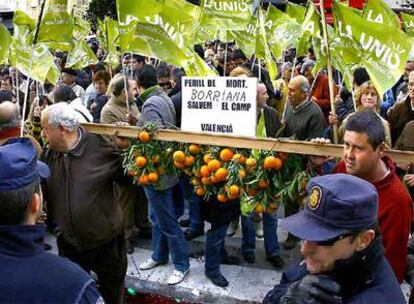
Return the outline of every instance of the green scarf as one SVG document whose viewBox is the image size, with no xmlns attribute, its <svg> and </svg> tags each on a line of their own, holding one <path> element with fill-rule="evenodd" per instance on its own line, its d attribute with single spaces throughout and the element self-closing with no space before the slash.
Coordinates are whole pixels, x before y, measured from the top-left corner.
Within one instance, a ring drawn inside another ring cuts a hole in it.
<svg viewBox="0 0 414 304">
<path fill-rule="evenodd" d="M 140 97 L 143 103 L 155 92 L 160 89 L 160 86 L 156 85 L 157 86 L 150 87 L 146 89 L 141 93 Z"/>
</svg>

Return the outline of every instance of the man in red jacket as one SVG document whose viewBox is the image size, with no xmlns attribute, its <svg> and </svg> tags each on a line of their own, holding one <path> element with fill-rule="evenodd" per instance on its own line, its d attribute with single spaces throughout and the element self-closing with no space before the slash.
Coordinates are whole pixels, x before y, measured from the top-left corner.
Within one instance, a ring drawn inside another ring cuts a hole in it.
<svg viewBox="0 0 414 304">
<path fill-rule="evenodd" d="M 378 115 L 371 111 L 364 111 L 356 113 L 349 117 L 345 126 L 343 157 L 342 161 L 334 168 L 333 173 L 347 173 L 353 175 L 370 182 L 376 187 L 379 195 L 379 206 L 378 217 L 380 229 L 383 239 L 383 243 L 385 250 L 385 256 L 392 267 L 400 284 L 403 280 L 405 275 L 407 264 L 407 246 L 413 214 L 411 197 L 403 186 L 395 173 L 393 162 L 389 157 L 383 155 L 385 134 L 383 125 Z"/>
</svg>

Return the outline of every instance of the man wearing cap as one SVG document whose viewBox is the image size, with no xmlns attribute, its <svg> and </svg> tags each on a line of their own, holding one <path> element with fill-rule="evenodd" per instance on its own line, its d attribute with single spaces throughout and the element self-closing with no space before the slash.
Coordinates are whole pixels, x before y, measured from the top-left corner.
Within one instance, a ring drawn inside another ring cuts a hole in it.
<svg viewBox="0 0 414 304">
<path fill-rule="evenodd" d="M 85 94 L 85 90 L 79 85 L 76 82 L 77 71 L 73 69 L 69 68 L 65 68 L 63 69 L 62 70 L 62 83 L 72 88 L 72 89 L 78 98 L 79 97 L 82 101 L 84 106 L 86 107 Z"/>
<path fill-rule="evenodd" d="M 283 273 L 280 283 L 265 296 L 264 303 L 405 303 L 404 297 L 394 274 L 385 257 L 378 226 L 377 214 L 378 210 L 378 195 L 374 186 L 370 183 L 354 176 L 343 174 L 336 174 L 312 178 L 307 187 L 307 195 L 305 209 L 296 214 L 280 220 L 280 224 L 291 233 L 303 240 L 301 247 L 301 252 L 304 258 L 303 263 L 292 267 Z"/>
<path fill-rule="evenodd" d="M 124 178 L 120 153 L 110 142 L 101 136 L 91 133 L 79 126 L 79 122 L 77 114 L 71 106 L 65 103 L 57 103 L 46 108 L 42 113 L 41 121 L 42 129 L 42 135 L 48 140 L 48 150 L 43 157 L 49 166 L 51 173 L 46 183 L 45 197 L 48 205 L 49 217 L 56 222 L 61 232 L 57 238 L 57 242 L 60 255 L 67 257 L 78 264 L 87 271 L 94 271 L 98 277 L 99 287 L 106 303 L 121 303 L 127 264 L 124 237 L 122 231 L 122 212 L 114 193 L 114 182 L 122 182 Z"/>
<path fill-rule="evenodd" d="M 0 282 L 0 303 L 104 303 L 92 278 L 77 265 L 68 260 L 52 254 L 45 252 L 41 241 L 45 233 L 44 225 L 35 225 L 42 210 L 42 196 L 40 186 L 40 179 L 49 177 L 49 169 L 44 163 L 37 161 L 36 149 L 28 138 L 15 138 L 8 141 L 0 147 L 0 267 L 1 271 Z"/>
</svg>

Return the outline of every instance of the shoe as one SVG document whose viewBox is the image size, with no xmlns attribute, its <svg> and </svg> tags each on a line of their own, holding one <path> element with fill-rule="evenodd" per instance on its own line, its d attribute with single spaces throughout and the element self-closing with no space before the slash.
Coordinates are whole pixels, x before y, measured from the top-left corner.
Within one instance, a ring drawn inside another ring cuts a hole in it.
<svg viewBox="0 0 414 304">
<path fill-rule="evenodd" d="M 231 222 L 227 231 L 227 236 L 231 237 L 235 235 L 239 229 L 240 227 L 239 222 L 239 218 L 236 219 Z"/>
<path fill-rule="evenodd" d="M 267 259 L 274 267 L 278 269 L 283 267 L 285 263 L 284 262 L 284 261 L 280 255 L 276 255 L 268 257 L 267 258 Z"/>
<path fill-rule="evenodd" d="M 245 261 L 251 264 L 255 262 L 255 255 L 252 253 L 247 253 L 249 254 L 244 254 L 243 256 Z"/>
<path fill-rule="evenodd" d="M 139 265 L 139 269 L 142 270 L 148 270 L 156 267 L 157 266 L 167 264 L 167 262 L 164 263 L 155 261 L 150 257 L 147 261 Z"/>
<path fill-rule="evenodd" d="M 299 240 L 299 239 L 294 236 L 290 234 L 289 234 L 287 239 L 283 244 L 284 249 L 290 250 L 291 249 L 295 248 Z"/>
<path fill-rule="evenodd" d="M 179 283 L 182 282 L 189 272 L 189 269 L 185 271 L 182 271 L 174 270 L 171 276 L 168 278 L 167 283 L 170 285 L 174 285 Z"/>
<path fill-rule="evenodd" d="M 232 256 L 224 256 L 226 257 L 221 257 L 221 262 L 220 262 L 221 264 L 230 265 L 239 265 L 240 263 L 240 259 L 238 257 Z"/>
<path fill-rule="evenodd" d="M 179 223 L 181 227 L 185 227 L 185 228 L 189 227 L 190 222 L 189 218 L 185 218 L 187 219 L 183 219 L 179 221 Z"/>
<path fill-rule="evenodd" d="M 210 276 L 206 275 L 209 280 L 215 285 L 223 288 L 228 286 L 229 284 L 228 280 L 221 274 L 220 274 L 216 276 Z"/>
<path fill-rule="evenodd" d="M 126 245 L 126 250 L 127 254 L 132 254 L 134 251 L 134 247 L 132 241 L 129 239 L 125 241 Z"/>
<path fill-rule="evenodd" d="M 189 241 L 198 237 L 204 235 L 204 231 L 196 231 L 188 229 L 184 232 L 184 236 L 187 241 Z"/>
</svg>

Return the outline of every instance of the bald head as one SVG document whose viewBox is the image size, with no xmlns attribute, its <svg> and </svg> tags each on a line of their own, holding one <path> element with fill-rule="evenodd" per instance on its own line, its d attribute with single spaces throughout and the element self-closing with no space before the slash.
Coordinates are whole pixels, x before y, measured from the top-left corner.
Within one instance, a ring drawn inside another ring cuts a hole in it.
<svg viewBox="0 0 414 304">
<path fill-rule="evenodd" d="M 12 128 L 18 127 L 20 123 L 20 114 L 17 105 L 11 102 L 7 101 L 6 101 L 0 104 L 0 131 L 7 129 Z"/>
<path fill-rule="evenodd" d="M 288 85 L 288 99 L 292 106 L 296 106 L 298 105 L 305 100 L 308 96 L 309 90 L 310 88 L 309 83 L 306 77 L 300 75 L 292 78 Z"/>
</svg>

